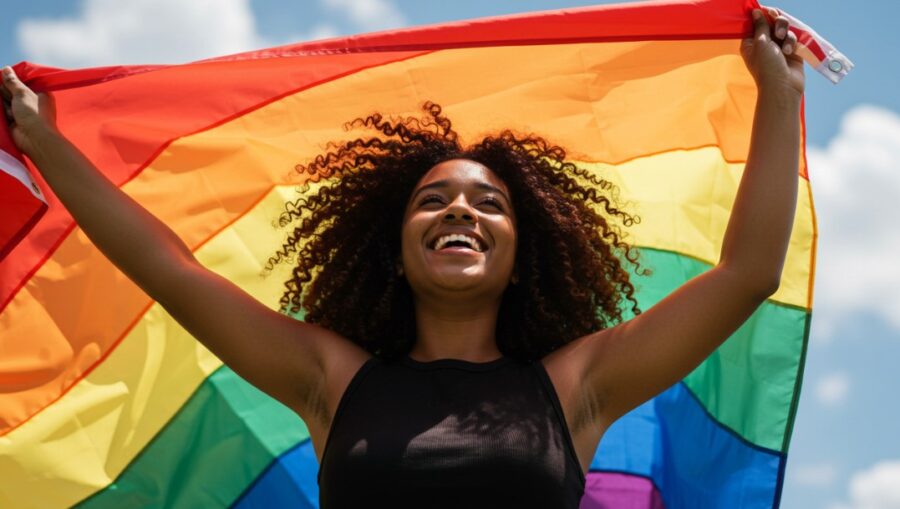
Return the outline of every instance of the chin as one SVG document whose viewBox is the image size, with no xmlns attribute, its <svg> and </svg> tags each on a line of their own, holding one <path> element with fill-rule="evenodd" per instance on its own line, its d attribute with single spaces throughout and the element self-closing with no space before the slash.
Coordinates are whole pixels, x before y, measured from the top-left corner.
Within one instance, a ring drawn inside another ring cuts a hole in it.
<svg viewBox="0 0 900 509">
<path fill-rule="evenodd" d="M 446 274 L 435 274 L 432 279 L 435 285 L 443 289 L 459 291 L 462 290 L 476 289 L 481 286 L 485 279 L 484 274 L 469 274 L 457 272 Z"/>
<path fill-rule="evenodd" d="M 415 293 L 437 297 L 445 297 L 447 293 L 464 294 L 469 298 L 488 292 L 490 283 L 489 279 L 482 268 L 474 267 L 461 268 L 443 267 L 444 270 L 429 270 L 412 280 L 408 280 Z"/>
</svg>

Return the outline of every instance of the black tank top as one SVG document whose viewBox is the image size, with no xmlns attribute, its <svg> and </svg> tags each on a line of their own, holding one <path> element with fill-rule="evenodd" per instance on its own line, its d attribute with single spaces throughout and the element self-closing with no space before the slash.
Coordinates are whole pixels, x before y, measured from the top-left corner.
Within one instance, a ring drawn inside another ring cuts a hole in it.
<svg viewBox="0 0 900 509">
<path fill-rule="evenodd" d="M 324 451 L 319 476 L 321 509 L 372 507 L 537 508 L 578 508 L 585 483 L 555 390 L 541 362 L 521 362 L 506 357 L 482 364 L 448 359 L 422 363 L 408 357 L 390 363 L 370 358 L 353 377 L 338 405 Z"/>
</svg>

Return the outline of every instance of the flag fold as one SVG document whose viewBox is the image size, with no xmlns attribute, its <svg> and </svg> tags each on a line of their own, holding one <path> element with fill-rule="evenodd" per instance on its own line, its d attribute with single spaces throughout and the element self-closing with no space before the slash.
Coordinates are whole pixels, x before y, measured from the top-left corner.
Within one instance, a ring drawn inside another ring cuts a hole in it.
<svg viewBox="0 0 900 509">
<path fill-rule="evenodd" d="M 753 33 L 749 10 L 760 7 L 755 0 L 693 0 L 614 5 L 483 19 L 283 46 L 180 65 L 123 66 L 64 71 L 24 62 L 14 68 L 27 85 L 55 96 L 59 129 L 116 185 L 174 230 L 204 265 L 232 281 L 274 310 L 288 272 L 259 273 L 284 235 L 271 224 L 305 178 L 292 169 L 321 153 L 327 142 L 348 138 L 342 123 L 375 111 L 400 116 L 415 115 L 427 99 L 441 104 L 464 141 L 505 128 L 538 134 L 566 148 L 573 162 L 617 184 L 641 221 L 627 231 L 653 275 L 634 277 L 642 310 L 715 264 L 748 152 L 757 89 L 739 53 L 741 39 Z M 292 412 L 245 382 L 195 340 L 94 247 L 32 166 L 0 131 L 0 240 L 5 250 L 0 273 L 0 506 L 17 508 L 80 507 L 317 507 L 316 460 L 305 424 Z M 797 212 L 780 287 L 715 353 L 683 380 L 619 420 L 608 430 L 591 464 L 582 508 L 777 508 L 798 400 L 812 308 L 816 226 L 805 156 L 800 158 Z M 804 25 L 806 53 L 839 76 L 853 65 Z"/>
</svg>

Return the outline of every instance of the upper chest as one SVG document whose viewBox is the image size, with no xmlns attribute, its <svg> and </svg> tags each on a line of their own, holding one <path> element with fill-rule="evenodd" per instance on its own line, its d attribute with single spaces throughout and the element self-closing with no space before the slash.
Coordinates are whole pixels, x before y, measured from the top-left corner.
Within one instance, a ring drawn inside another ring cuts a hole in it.
<svg viewBox="0 0 900 509">
<path fill-rule="evenodd" d="M 381 485 L 401 482 L 406 488 L 448 485 L 460 487 L 529 485 L 539 492 L 557 492 L 576 476 L 557 413 L 542 383 L 529 367 L 510 367 L 484 372 L 451 369 L 373 369 L 340 404 L 323 458 L 323 477 L 338 476 L 345 482 L 377 479 Z"/>
</svg>

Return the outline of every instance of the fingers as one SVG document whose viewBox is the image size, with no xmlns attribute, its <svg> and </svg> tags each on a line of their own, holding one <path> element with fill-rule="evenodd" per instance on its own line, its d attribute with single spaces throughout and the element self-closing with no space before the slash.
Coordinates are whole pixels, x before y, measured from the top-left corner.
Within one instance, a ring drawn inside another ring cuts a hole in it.
<svg viewBox="0 0 900 509">
<path fill-rule="evenodd" d="M 782 52 L 786 56 L 793 54 L 797 47 L 798 40 L 796 34 L 790 30 L 789 20 L 784 15 L 777 15 L 775 20 L 773 32 L 774 34 L 774 42 L 780 44 Z"/>
<path fill-rule="evenodd" d="M 12 68 L 8 66 L 4 66 L 0 72 L 2 75 L 3 88 L 9 92 L 11 96 L 15 96 L 24 94 L 29 90 L 19 79 Z"/>
<path fill-rule="evenodd" d="M 5 79 L 2 86 L 0 86 L 0 95 L 2 95 L 2 99 L 4 116 L 8 124 L 12 125 L 14 122 L 14 117 L 12 112 L 11 105 L 12 95 L 5 85 Z"/>
<path fill-rule="evenodd" d="M 754 32 L 753 36 L 742 40 L 741 47 L 741 51 L 746 59 L 753 51 L 754 44 L 758 41 L 764 43 L 769 39 L 768 34 L 769 27 L 767 22 L 759 9 L 754 9 L 751 13 L 754 28 Z"/>
<path fill-rule="evenodd" d="M 787 19 L 783 16 L 779 16 L 775 18 L 774 29 L 774 37 L 779 40 L 783 40 L 787 36 L 788 32 L 789 23 Z"/>
<path fill-rule="evenodd" d="M 756 9 L 752 11 L 752 13 L 754 28 L 754 39 L 764 43 L 772 39 L 768 22 L 760 10 Z"/>
<path fill-rule="evenodd" d="M 792 55 L 796 49 L 798 43 L 797 36 L 792 32 L 788 32 L 782 45 L 782 50 L 785 55 Z"/>
<path fill-rule="evenodd" d="M 5 85 L 5 81 L 4 79 L 1 85 L 0 83 L 0 94 L 5 101 L 10 101 L 12 97 L 12 95 Z"/>
<path fill-rule="evenodd" d="M 745 39 L 742 44 L 748 47 L 753 45 L 754 42 L 764 43 L 773 42 L 780 46 L 784 55 L 792 55 L 797 48 L 798 40 L 796 35 L 790 29 L 790 24 L 788 19 L 774 10 L 770 10 L 770 14 L 774 17 L 774 24 L 771 26 L 765 15 L 758 9 L 754 9 L 752 13 L 754 28 L 754 34 L 753 39 Z"/>
</svg>

